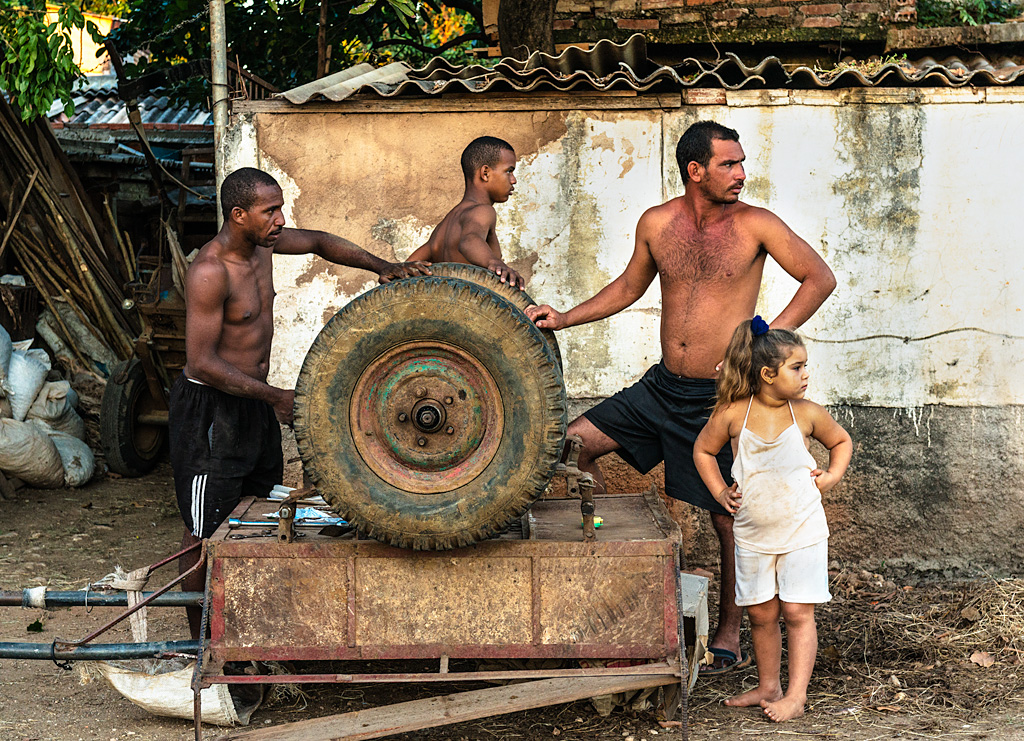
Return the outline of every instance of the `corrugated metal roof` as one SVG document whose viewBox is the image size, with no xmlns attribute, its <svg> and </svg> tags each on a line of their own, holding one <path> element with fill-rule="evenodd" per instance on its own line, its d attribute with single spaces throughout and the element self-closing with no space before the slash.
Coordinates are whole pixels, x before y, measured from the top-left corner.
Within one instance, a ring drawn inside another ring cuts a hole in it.
<svg viewBox="0 0 1024 741">
<path fill-rule="evenodd" d="M 54 103 L 47 115 L 52 122 L 62 122 L 67 126 L 108 127 L 117 125 L 128 126 L 127 106 L 118 98 L 116 80 L 109 77 L 90 77 L 74 89 L 72 96 L 75 106 L 75 114 L 68 119 L 63 113 L 63 104 L 59 101 Z M 189 127 L 207 127 L 212 130 L 213 122 L 211 113 L 188 105 L 174 104 L 158 89 L 138 100 L 144 128 L 160 124 L 160 128 Z"/>
<path fill-rule="evenodd" d="M 555 57 L 537 52 L 525 61 L 505 58 L 492 68 L 479 65 L 455 66 L 443 58 L 434 58 L 422 69 L 413 69 L 399 62 L 377 70 L 365 63 L 280 94 L 294 104 L 325 98 L 336 101 L 358 94 L 385 97 L 435 95 L 446 93 L 529 92 L 536 90 L 577 91 L 633 90 L 638 92 L 679 90 L 689 88 L 756 89 L 760 88 L 825 89 L 852 87 L 950 87 L 1024 84 L 1024 56 L 1007 56 L 991 59 L 977 53 L 938 61 L 930 57 L 892 62 L 847 59 L 831 70 L 784 64 L 773 55 L 750 67 L 733 53 L 714 61 L 688 59 L 675 66 L 658 65 L 647 57 L 645 37 L 638 33 L 623 44 L 600 40 L 589 50 L 571 47 Z"/>
</svg>

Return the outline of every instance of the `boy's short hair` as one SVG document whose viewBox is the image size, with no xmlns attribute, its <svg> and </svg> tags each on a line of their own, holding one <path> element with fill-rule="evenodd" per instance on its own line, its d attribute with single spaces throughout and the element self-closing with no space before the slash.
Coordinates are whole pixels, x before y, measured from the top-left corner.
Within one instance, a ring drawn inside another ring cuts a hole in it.
<svg viewBox="0 0 1024 741">
<path fill-rule="evenodd" d="M 475 138 L 464 150 L 461 157 L 461 168 L 467 180 L 472 178 L 479 168 L 483 166 L 493 166 L 499 162 L 503 149 L 514 153 L 514 149 L 509 143 L 499 138 L 488 136 Z"/>
<path fill-rule="evenodd" d="M 737 131 L 710 120 L 703 120 L 690 126 L 679 139 L 676 149 L 676 157 L 683 183 L 687 183 L 689 179 L 687 168 L 691 160 L 706 168 L 709 164 L 712 154 L 712 140 L 739 141 L 739 135 Z"/>
<path fill-rule="evenodd" d="M 258 186 L 279 186 L 278 182 L 270 174 L 255 168 L 245 167 L 234 171 L 227 176 L 222 183 L 220 192 L 222 212 L 225 220 L 229 220 L 232 209 L 237 206 L 247 211 L 256 203 Z"/>
</svg>

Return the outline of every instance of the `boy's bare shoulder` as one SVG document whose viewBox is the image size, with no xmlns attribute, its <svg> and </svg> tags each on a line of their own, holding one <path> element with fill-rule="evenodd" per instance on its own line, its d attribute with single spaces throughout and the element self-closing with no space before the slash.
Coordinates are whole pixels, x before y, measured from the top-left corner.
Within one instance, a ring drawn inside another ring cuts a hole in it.
<svg viewBox="0 0 1024 741">
<path fill-rule="evenodd" d="M 487 220 L 491 221 L 496 220 L 496 211 L 492 204 L 481 203 L 479 204 L 467 204 L 467 206 L 460 215 L 463 222 L 471 220 L 478 221 L 483 221 Z"/>
</svg>

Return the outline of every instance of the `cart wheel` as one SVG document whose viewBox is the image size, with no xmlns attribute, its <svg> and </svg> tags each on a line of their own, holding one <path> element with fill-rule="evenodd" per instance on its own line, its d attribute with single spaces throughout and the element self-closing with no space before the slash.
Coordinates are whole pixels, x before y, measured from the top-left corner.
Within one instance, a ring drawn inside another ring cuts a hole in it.
<svg viewBox="0 0 1024 741">
<path fill-rule="evenodd" d="M 137 422 L 139 415 L 155 412 L 159 408 L 150 391 L 142 365 L 137 357 L 116 366 L 107 383 L 102 400 L 100 416 L 100 431 L 101 445 L 110 470 L 123 476 L 136 477 L 145 474 L 155 466 L 167 435 L 167 427 L 157 424 L 145 424 Z M 116 381 L 120 378 L 125 378 L 122 383 Z"/>
<path fill-rule="evenodd" d="M 435 263 L 430 266 L 432 274 L 436 276 L 457 278 L 471 281 L 480 284 L 508 300 L 519 309 L 524 310 L 528 307 L 536 304 L 529 294 L 501 281 L 499 277 L 491 271 L 479 266 L 459 263 Z M 549 329 L 539 329 L 557 359 L 559 370 L 563 370 L 562 359 L 558 343 L 554 332 Z"/>
<path fill-rule="evenodd" d="M 401 280 L 373 289 L 352 301 L 329 321 L 310 347 L 297 380 L 295 404 L 295 435 L 307 475 L 335 510 L 363 533 L 396 546 L 440 550 L 467 545 L 494 536 L 520 517 L 550 482 L 561 454 L 567 422 L 566 391 L 553 354 L 540 332 L 519 309 L 490 290 L 468 281 L 441 276 Z"/>
</svg>

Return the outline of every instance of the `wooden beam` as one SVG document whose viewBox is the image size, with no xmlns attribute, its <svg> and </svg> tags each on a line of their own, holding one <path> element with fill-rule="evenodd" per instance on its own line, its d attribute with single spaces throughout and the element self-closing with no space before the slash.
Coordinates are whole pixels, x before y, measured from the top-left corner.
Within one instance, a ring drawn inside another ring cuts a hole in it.
<svg viewBox="0 0 1024 741">
<path fill-rule="evenodd" d="M 315 719 L 245 731 L 235 731 L 218 737 L 218 741 L 354 741 L 384 737 L 402 733 L 579 700 L 595 696 L 636 690 L 680 682 L 679 678 L 671 675 L 625 676 L 548 679 L 471 691 L 401 703 Z"/>
</svg>

